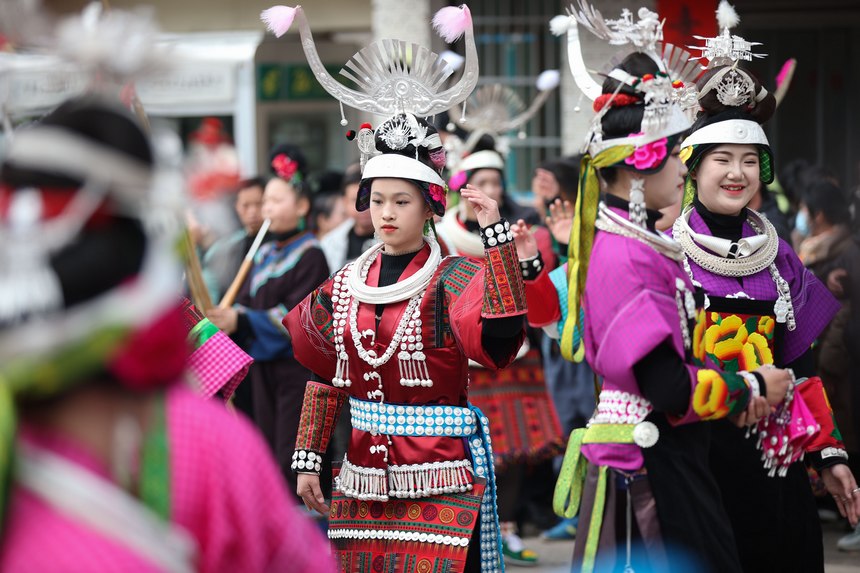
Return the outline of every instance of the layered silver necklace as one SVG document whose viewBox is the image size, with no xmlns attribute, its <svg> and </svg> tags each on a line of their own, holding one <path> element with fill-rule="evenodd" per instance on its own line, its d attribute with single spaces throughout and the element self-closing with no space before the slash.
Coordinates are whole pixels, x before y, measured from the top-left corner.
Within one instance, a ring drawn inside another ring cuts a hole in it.
<svg viewBox="0 0 860 573">
<path fill-rule="evenodd" d="M 427 288 L 441 261 L 441 249 L 435 240 L 425 237 L 425 241 L 430 245 L 431 253 L 424 265 L 414 275 L 387 287 L 372 287 L 367 285 L 366 281 L 369 270 L 383 248 L 383 244 L 375 245 L 335 276 L 332 297 L 335 326 L 335 351 L 337 356 L 336 373 L 331 383 L 338 387 L 349 387 L 352 383 L 349 374 L 348 354 L 345 347 L 344 334 L 348 322 L 352 341 L 359 357 L 375 370 L 384 365 L 397 353 L 400 369 L 400 384 L 409 387 L 419 386 L 430 387 L 433 383 L 427 368 L 421 329 L 420 306 Z M 359 302 L 378 305 L 400 302 L 408 299 L 407 305 L 384 353 L 380 356 L 372 349 L 368 350 L 363 345 L 362 339 L 369 335 L 373 344 L 376 334 L 373 330 L 359 331 L 357 321 Z M 364 374 L 364 380 L 376 380 L 378 389 L 368 393 L 368 399 L 383 399 L 381 377 L 376 371 Z"/>
<path fill-rule="evenodd" d="M 779 247 L 779 239 L 774 226 L 763 216 L 749 207 L 747 221 L 756 233 L 755 237 L 743 238 L 736 242 L 693 231 L 689 224 L 692 207 L 688 207 L 674 223 L 673 234 L 683 249 L 684 254 L 705 271 L 721 276 L 736 278 L 750 276 L 767 269 L 776 286 L 777 296 L 774 306 L 776 321 L 780 323 L 786 323 L 789 331 L 795 330 L 796 322 L 789 284 L 780 274 L 775 262 Z M 688 264 L 684 264 L 692 281 L 697 283 Z"/>
</svg>

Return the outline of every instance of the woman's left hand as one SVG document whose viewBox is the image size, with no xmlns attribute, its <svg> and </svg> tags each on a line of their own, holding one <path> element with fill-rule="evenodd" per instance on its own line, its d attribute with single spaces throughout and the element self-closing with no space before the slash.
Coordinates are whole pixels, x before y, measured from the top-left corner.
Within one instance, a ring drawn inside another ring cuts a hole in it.
<svg viewBox="0 0 860 573">
<path fill-rule="evenodd" d="M 847 518 L 853 527 L 857 525 L 860 514 L 860 491 L 858 491 L 857 483 L 849 467 L 844 464 L 839 464 L 824 469 L 820 472 L 824 484 L 827 490 L 835 499 L 841 515 Z"/>
<path fill-rule="evenodd" d="M 229 335 L 236 331 L 238 319 L 238 312 L 232 308 L 221 309 L 223 308 L 213 308 L 208 310 L 204 313 L 210 321 L 222 331 Z"/>
<path fill-rule="evenodd" d="M 468 201 L 472 207 L 476 215 L 479 225 L 483 228 L 498 222 L 501 218 L 497 202 L 491 198 L 485 193 L 471 184 L 467 184 L 460 192 L 462 198 Z"/>
</svg>

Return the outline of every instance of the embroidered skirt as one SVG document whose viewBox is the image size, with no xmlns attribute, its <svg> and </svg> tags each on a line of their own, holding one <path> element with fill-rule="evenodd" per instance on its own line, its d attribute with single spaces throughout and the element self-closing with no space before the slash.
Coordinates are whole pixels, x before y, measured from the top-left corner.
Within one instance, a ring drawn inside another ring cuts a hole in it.
<svg viewBox="0 0 860 573">
<path fill-rule="evenodd" d="M 564 438 L 555 408 L 548 394 L 544 379 L 543 368 L 539 351 L 534 349 L 505 369 L 493 371 L 478 367 L 470 368 L 470 379 L 469 396 L 471 402 L 483 411 L 490 421 L 490 428 L 496 467 L 503 468 L 510 463 L 535 463 L 563 452 Z"/>
</svg>

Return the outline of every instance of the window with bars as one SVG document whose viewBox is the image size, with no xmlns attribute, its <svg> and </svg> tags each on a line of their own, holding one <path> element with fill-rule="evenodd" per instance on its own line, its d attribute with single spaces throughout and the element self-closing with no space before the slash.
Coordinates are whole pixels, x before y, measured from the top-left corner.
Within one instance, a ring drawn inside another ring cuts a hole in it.
<svg viewBox="0 0 860 573">
<path fill-rule="evenodd" d="M 560 69 L 560 40 L 549 33 L 548 23 L 550 19 L 561 12 L 559 2 L 548 0 L 470 0 L 469 6 L 472 13 L 480 66 L 479 86 L 497 83 L 511 87 L 527 106 L 538 93 L 534 83 L 541 72 L 548 69 Z M 523 128 L 524 138 L 515 132 L 508 134 L 511 150 L 506 163 L 506 173 L 509 189 L 515 192 L 530 192 L 531 179 L 535 168 L 544 160 L 561 155 L 560 98 L 556 89 L 543 107 Z"/>
</svg>

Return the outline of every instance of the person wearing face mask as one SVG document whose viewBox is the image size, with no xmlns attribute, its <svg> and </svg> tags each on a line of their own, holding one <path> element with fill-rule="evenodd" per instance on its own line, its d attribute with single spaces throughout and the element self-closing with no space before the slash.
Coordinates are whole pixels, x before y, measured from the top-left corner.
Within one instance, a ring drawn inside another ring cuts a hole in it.
<svg viewBox="0 0 860 573">
<path fill-rule="evenodd" d="M 779 238 L 772 224 L 749 207 L 750 200 L 774 177 L 774 159 L 761 123 L 770 119 L 777 101 L 753 74 L 738 64 L 738 58 L 751 58 L 749 45 L 735 35 L 733 42 L 746 48 L 732 51 L 727 43 L 707 41 L 708 69 L 697 82 L 700 113 L 681 150 L 689 172 L 686 184 L 686 207 L 673 227 L 673 236 L 684 248 L 684 265 L 692 281 L 703 288 L 709 300 L 704 326 L 704 355 L 727 370 L 743 370 L 773 365 L 794 370 L 793 400 L 784 412 L 768 416 L 768 426 L 758 425 L 766 433 L 758 436 L 725 422 L 715 424 L 710 463 L 732 524 L 736 545 L 744 571 L 823 571 L 822 535 L 806 470 L 798 459 L 804 451 L 842 512 L 854 525 L 860 510 L 860 489 L 847 465 L 847 455 L 815 365 L 812 344 L 836 314 L 840 306 L 824 285 L 803 265 L 789 245 Z M 805 427 L 807 432 L 786 442 L 788 423 Z M 736 16 L 721 24 L 722 38 L 731 37 L 730 26 L 738 21 Z M 724 2 L 717 13 L 734 10 Z"/>
<path fill-rule="evenodd" d="M 262 217 L 271 221 L 268 233 L 271 239 L 261 246 L 254 257 L 254 264 L 239 292 L 235 306 L 225 309 L 208 309 L 205 314 L 215 325 L 228 334 L 254 359 L 249 375 L 251 390 L 251 416 L 268 441 L 288 482 L 295 488 L 295 478 L 290 465 L 298 429 L 302 395 L 309 372 L 294 357 L 289 335 L 281 324 L 283 317 L 329 275 L 328 266 L 313 234 L 304 230 L 310 202 L 303 179 L 305 163 L 304 156 L 296 146 L 283 144 L 274 148 L 269 156 L 272 174 L 263 194 Z"/>
</svg>

